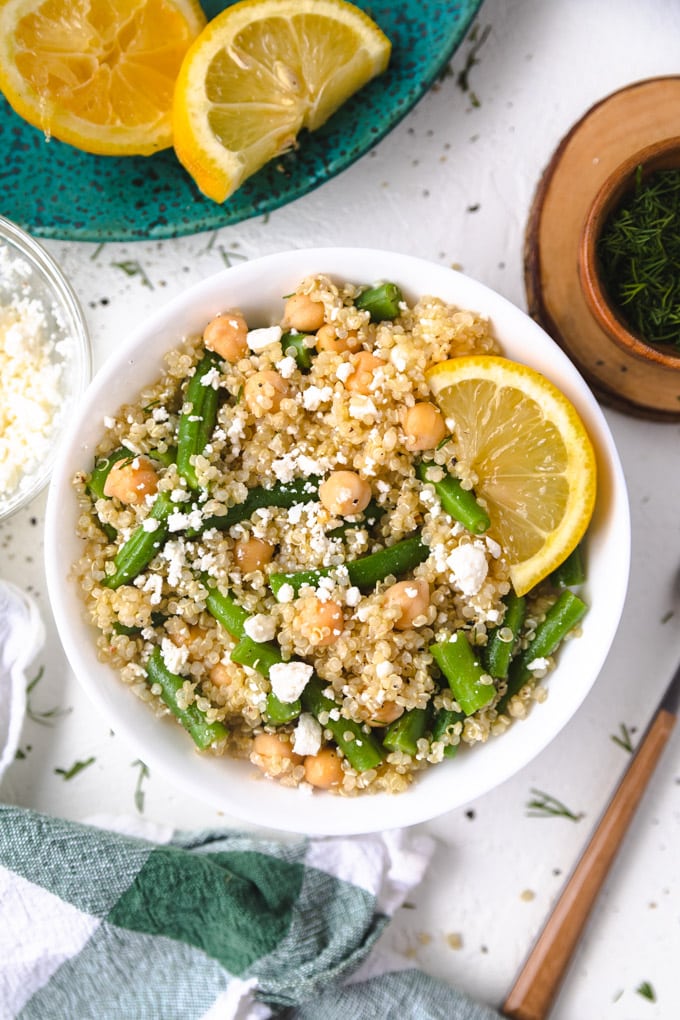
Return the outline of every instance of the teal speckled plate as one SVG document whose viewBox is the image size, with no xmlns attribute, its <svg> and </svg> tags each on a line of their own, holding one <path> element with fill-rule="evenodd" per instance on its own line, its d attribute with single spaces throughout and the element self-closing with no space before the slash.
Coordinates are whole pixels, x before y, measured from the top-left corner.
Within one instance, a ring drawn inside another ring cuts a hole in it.
<svg viewBox="0 0 680 1020">
<path fill-rule="evenodd" d="M 150 157 L 104 157 L 87 154 L 53 139 L 47 142 L 41 132 L 22 121 L 0 95 L 0 212 L 36 236 L 74 240 L 107 241 L 180 236 L 224 226 L 274 209 L 309 192 L 353 163 L 384 137 L 419 100 L 443 70 L 471 24 L 483 0 L 368 0 L 356 0 L 375 20 L 392 41 L 393 49 L 389 70 L 354 96 L 319 131 L 301 135 L 298 148 L 273 161 L 245 182 L 222 206 L 201 195 L 170 149 Z M 208 0 L 202 4 L 209 18 L 228 5 Z"/>
</svg>

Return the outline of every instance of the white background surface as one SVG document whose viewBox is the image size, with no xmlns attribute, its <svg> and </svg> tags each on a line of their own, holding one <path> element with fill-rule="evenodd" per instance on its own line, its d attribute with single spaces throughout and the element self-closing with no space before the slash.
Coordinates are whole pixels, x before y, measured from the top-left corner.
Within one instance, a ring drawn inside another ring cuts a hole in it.
<svg viewBox="0 0 680 1020">
<path fill-rule="evenodd" d="M 310 195 L 270 215 L 212 233 L 163 242 L 104 245 L 46 241 L 71 280 L 89 319 L 97 367 L 132 326 L 176 291 L 231 263 L 281 249 L 321 245 L 376 245 L 455 265 L 525 308 L 522 268 L 523 233 L 536 183 L 560 139 L 593 103 L 633 80 L 680 72 L 680 4 L 673 0 L 487 0 L 446 76 L 372 153 Z M 395 948 L 488 1004 L 499 1006 L 627 763 L 629 755 L 612 738 L 625 724 L 637 741 L 677 661 L 680 648 L 675 577 L 680 566 L 680 474 L 677 454 L 680 424 L 654 424 L 606 410 L 629 484 L 633 532 L 631 579 L 622 624 L 600 679 L 576 717 L 540 757 L 496 791 L 423 827 L 440 841 L 434 864 L 411 904 L 396 919 L 389 935 Z M 552 1015 L 552 1020 L 677 1020 L 680 1016 L 680 864 L 680 731 L 669 744 L 590 921 Z M 31 698 L 34 710 L 68 709 L 46 726 L 27 719 L 21 745 L 27 757 L 11 766 L 0 792 L 2 799 L 78 820 L 100 811 L 134 814 L 138 752 L 120 741 L 94 713 L 67 667 L 46 601 L 42 555 L 43 496 L 0 528 L 0 576 L 36 594 L 48 628 L 48 644 L 36 665 L 46 669 Z M 184 828 L 208 825 L 244 826 L 167 789 L 159 775 L 144 781 L 144 816 Z M 527 816 L 534 787 L 561 799 L 581 820 Z M 458 79 L 476 40 L 488 29 L 464 92 Z M 97 760 L 69 782 L 53 771 L 92 756 Z M 650 982 L 657 1000 L 653 1003 L 635 991 L 642 982 Z M 114 264 L 137 261 L 144 272 L 130 276 Z M 461 948 L 452 948 L 448 935 L 460 935 Z"/>
</svg>

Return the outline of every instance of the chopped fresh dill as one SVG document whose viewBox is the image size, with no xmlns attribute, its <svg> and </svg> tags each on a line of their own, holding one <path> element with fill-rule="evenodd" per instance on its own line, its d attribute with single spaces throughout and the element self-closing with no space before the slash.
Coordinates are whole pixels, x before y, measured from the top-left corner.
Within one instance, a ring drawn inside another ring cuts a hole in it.
<svg viewBox="0 0 680 1020">
<path fill-rule="evenodd" d="M 120 262 L 113 262 L 112 265 L 115 268 L 121 269 L 126 275 L 132 277 L 139 276 L 143 285 L 153 290 L 153 285 L 141 264 L 136 260 L 127 260 Z"/>
<path fill-rule="evenodd" d="M 611 740 L 630 753 L 633 753 L 634 748 L 632 741 L 632 737 L 630 732 L 625 724 L 621 723 L 620 726 L 619 734 L 611 734 Z"/>
<path fill-rule="evenodd" d="M 44 667 L 40 667 L 36 675 L 28 684 L 26 690 L 27 699 L 26 714 L 32 721 L 40 725 L 47 726 L 53 726 L 56 719 L 69 713 L 72 709 L 66 708 L 54 707 L 48 710 L 42 711 L 37 710 L 33 707 L 30 696 L 32 692 L 44 675 Z"/>
<path fill-rule="evenodd" d="M 142 760 L 138 759 L 132 763 L 132 767 L 139 767 L 139 773 L 137 779 L 134 795 L 134 801 L 137 811 L 141 814 L 144 810 L 144 797 L 143 784 L 145 780 L 151 774 L 148 767 Z"/>
<path fill-rule="evenodd" d="M 656 1002 L 656 995 L 651 983 L 645 981 L 640 984 L 636 990 L 636 993 L 652 1002 Z"/>
<path fill-rule="evenodd" d="M 605 287 L 620 316 L 632 332 L 649 344 L 673 344 L 680 349 L 680 274 L 676 271 L 680 261 L 680 169 L 658 170 L 645 178 L 641 164 L 636 170 L 634 186 L 613 211 L 604 226 L 597 248 Z"/>
<path fill-rule="evenodd" d="M 532 817 L 564 817 L 574 821 L 579 821 L 583 816 L 583 812 L 575 814 L 560 801 L 556 798 L 548 794 L 533 788 L 532 791 L 533 799 L 528 802 L 527 807 L 527 816 Z"/>
<path fill-rule="evenodd" d="M 74 777 L 90 765 L 94 763 L 95 757 L 92 756 L 84 761 L 77 761 L 68 769 L 64 769 L 58 767 L 54 769 L 55 774 L 61 775 L 64 780 L 69 780 Z"/>
</svg>

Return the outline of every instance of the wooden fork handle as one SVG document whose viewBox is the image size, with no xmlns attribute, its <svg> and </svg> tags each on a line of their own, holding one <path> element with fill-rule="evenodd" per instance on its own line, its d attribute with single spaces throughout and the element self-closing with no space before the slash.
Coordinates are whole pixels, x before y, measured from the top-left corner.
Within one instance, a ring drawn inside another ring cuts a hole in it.
<svg viewBox="0 0 680 1020">
<path fill-rule="evenodd" d="M 579 938 L 601 887 L 659 758 L 672 732 L 677 717 L 662 708 L 651 723 L 639 745 L 621 781 L 528 957 L 502 1008 L 503 1015 L 511 1020 L 546 1020 Z"/>
</svg>

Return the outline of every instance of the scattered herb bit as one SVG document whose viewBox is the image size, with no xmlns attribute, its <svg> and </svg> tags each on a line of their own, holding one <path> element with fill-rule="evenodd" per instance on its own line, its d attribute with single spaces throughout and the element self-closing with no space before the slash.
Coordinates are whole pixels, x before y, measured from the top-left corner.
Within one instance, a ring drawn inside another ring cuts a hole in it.
<svg viewBox="0 0 680 1020">
<path fill-rule="evenodd" d="M 127 260 L 122 262 L 113 262 L 112 266 L 120 269 L 130 277 L 139 276 L 143 285 L 153 290 L 153 286 L 149 278 L 138 260 Z"/>
<path fill-rule="evenodd" d="M 612 734 L 611 739 L 622 748 L 630 753 L 632 753 L 634 749 L 630 732 L 625 724 L 621 723 L 619 734 Z"/>
<path fill-rule="evenodd" d="M 106 243 L 100 242 L 96 247 L 90 257 L 92 261 L 96 260 L 104 248 Z"/>
<path fill-rule="evenodd" d="M 57 718 L 70 713 L 71 709 L 55 707 L 51 709 L 43 711 L 36 710 L 32 705 L 30 696 L 32 692 L 44 675 L 44 667 L 40 667 L 37 674 L 29 683 L 26 690 L 27 700 L 26 715 L 34 722 L 40 725 L 49 726 L 53 725 Z"/>
<path fill-rule="evenodd" d="M 450 435 L 446 435 L 437 445 L 435 449 L 438 450 L 442 448 L 446 445 L 454 438 Z"/>
<path fill-rule="evenodd" d="M 64 780 L 69 780 L 74 777 L 90 765 L 94 763 L 96 757 L 91 757 L 83 761 L 76 761 L 69 769 L 55 768 L 54 770 L 55 774 L 61 775 Z"/>
<path fill-rule="evenodd" d="M 132 763 L 132 767 L 139 767 L 139 771 L 134 794 L 134 801 L 137 811 L 141 814 L 144 810 L 144 792 L 142 788 L 145 780 L 149 777 L 150 773 L 149 769 L 143 761 L 138 759 Z"/>
<path fill-rule="evenodd" d="M 27 745 L 25 751 L 19 747 L 15 754 L 15 760 L 25 760 L 32 749 L 31 745 Z"/>
<path fill-rule="evenodd" d="M 536 789 L 530 789 L 534 799 L 530 800 L 527 805 L 527 815 L 530 817 L 564 817 L 574 821 L 579 821 L 583 816 L 583 812 L 575 814 L 560 801 L 556 798 L 548 794 Z"/>
<path fill-rule="evenodd" d="M 640 996 L 647 999 L 652 1002 L 656 1002 L 656 996 L 652 986 L 649 982 L 645 981 L 638 986 L 636 991 Z"/>
<path fill-rule="evenodd" d="M 218 249 L 226 266 L 230 268 L 234 261 L 239 262 L 248 261 L 247 256 L 240 253 L 225 249 L 223 245 L 219 245 Z"/>
<path fill-rule="evenodd" d="M 487 25 L 480 34 L 477 26 L 474 27 L 470 35 L 470 40 L 472 44 L 468 52 L 465 64 L 463 68 L 458 74 L 455 82 L 462 92 L 469 95 L 471 102 L 474 107 L 478 107 L 481 105 L 477 96 L 470 88 L 470 83 L 469 78 L 473 67 L 479 63 L 478 56 L 479 51 L 486 41 L 491 31 L 491 27 Z"/>
<path fill-rule="evenodd" d="M 675 616 L 674 610 L 668 610 L 661 618 L 661 624 L 665 624 L 669 622 Z"/>
<path fill-rule="evenodd" d="M 673 344 L 680 349 L 680 277 L 676 271 L 680 260 L 680 170 L 672 169 L 653 172 L 644 180 L 642 164 L 636 170 L 634 187 L 612 213 L 605 224 L 597 247 L 604 283 L 612 301 L 631 330 L 649 344 Z"/>
</svg>

